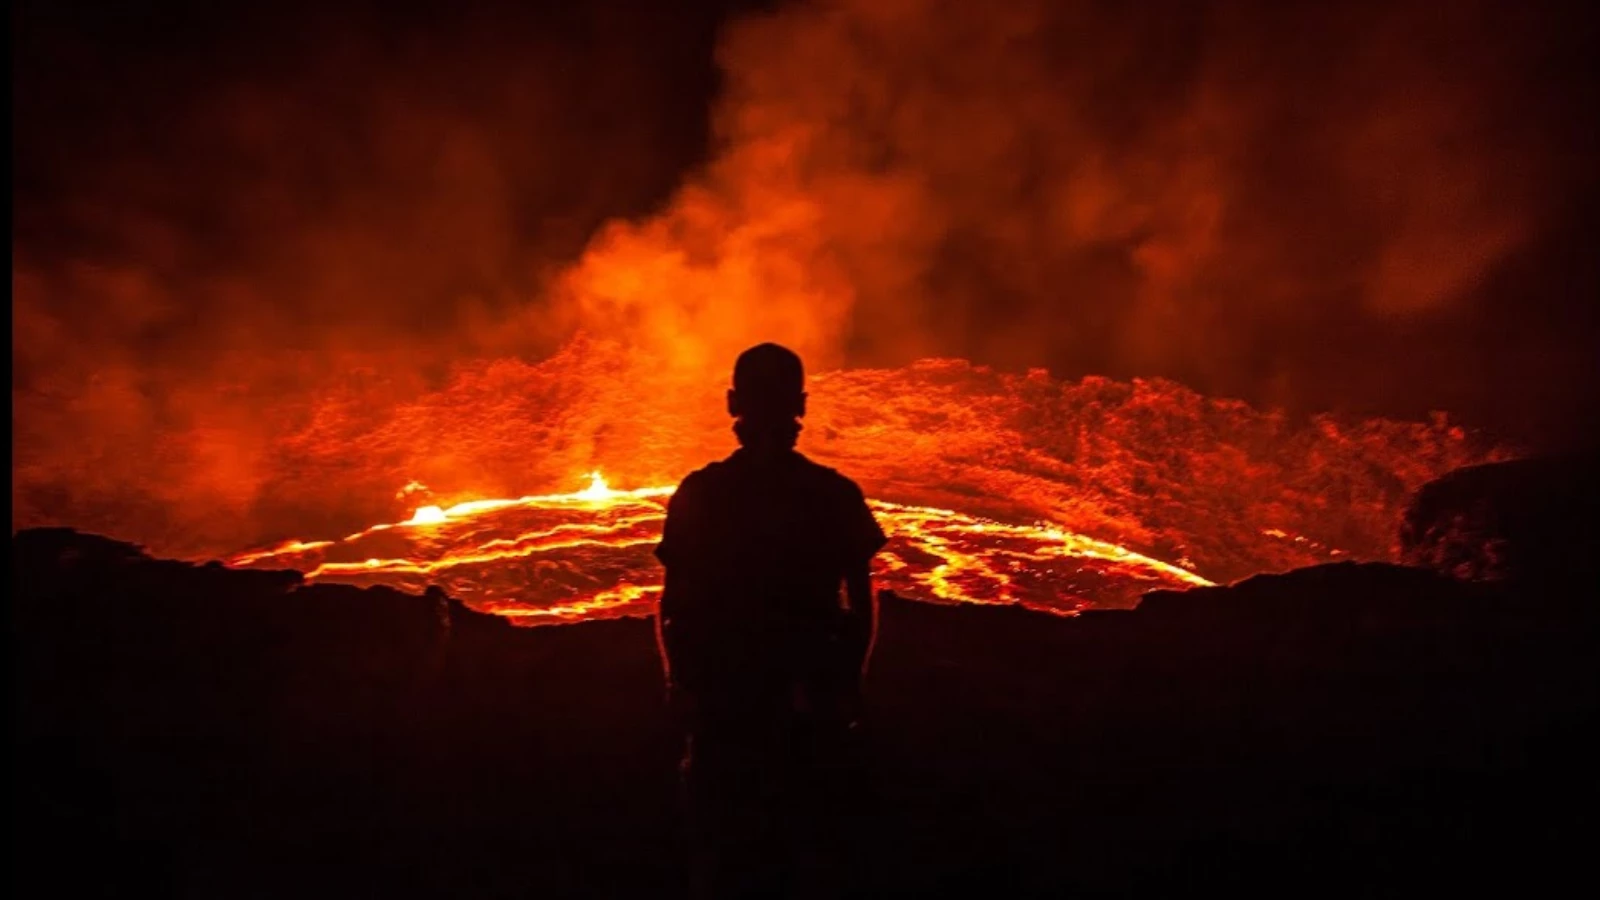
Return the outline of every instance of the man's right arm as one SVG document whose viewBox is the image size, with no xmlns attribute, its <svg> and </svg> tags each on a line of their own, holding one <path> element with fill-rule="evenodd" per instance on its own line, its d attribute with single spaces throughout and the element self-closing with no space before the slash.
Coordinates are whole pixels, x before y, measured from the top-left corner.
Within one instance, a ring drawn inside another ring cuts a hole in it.
<svg viewBox="0 0 1600 900">
<path fill-rule="evenodd" d="M 876 639 L 878 619 L 878 603 L 872 587 L 869 565 L 864 562 L 847 571 L 845 579 L 848 628 L 853 654 L 858 654 L 858 666 L 862 676 L 866 674 Z"/>
<path fill-rule="evenodd" d="M 871 559 L 887 544 L 887 538 L 876 520 L 859 487 L 849 481 L 844 498 L 844 575 L 847 606 L 847 622 L 853 653 L 857 654 L 861 673 L 865 675 L 877 634 L 878 604 L 873 590 L 870 569 Z"/>
</svg>

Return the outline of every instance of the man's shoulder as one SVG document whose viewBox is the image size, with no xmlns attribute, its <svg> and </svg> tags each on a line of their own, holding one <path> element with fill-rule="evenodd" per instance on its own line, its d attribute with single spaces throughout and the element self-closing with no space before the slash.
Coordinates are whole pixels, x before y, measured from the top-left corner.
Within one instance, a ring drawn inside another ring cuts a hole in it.
<svg viewBox="0 0 1600 900">
<path fill-rule="evenodd" d="M 723 487 L 734 488 L 751 476 L 750 461 L 737 454 L 710 463 L 686 475 L 677 490 L 680 494 L 684 492 L 714 491 Z M 797 477 L 811 489 L 846 498 L 863 496 L 861 489 L 855 481 L 833 468 L 817 462 L 798 452 L 794 452 L 790 477 Z"/>
<path fill-rule="evenodd" d="M 856 482 L 836 469 L 816 462 L 801 454 L 797 454 L 808 478 L 813 480 L 823 489 L 849 497 L 862 495 L 862 491 Z"/>
<path fill-rule="evenodd" d="M 695 487 L 717 482 L 727 477 L 731 472 L 730 464 L 732 457 L 726 459 L 713 461 L 687 474 L 681 481 L 678 490 L 682 490 L 686 487 Z"/>
<path fill-rule="evenodd" d="M 682 479 L 675 491 L 675 499 L 693 502 L 700 500 L 710 501 L 715 498 L 738 490 L 741 479 L 736 460 L 732 457 L 711 462 L 691 472 Z"/>
<path fill-rule="evenodd" d="M 719 461 L 708 464 L 687 474 L 679 483 L 674 492 L 674 499 L 680 499 L 694 495 L 703 490 L 709 485 L 714 485 L 719 479 L 719 474 L 722 463 Z"/>
</svg>

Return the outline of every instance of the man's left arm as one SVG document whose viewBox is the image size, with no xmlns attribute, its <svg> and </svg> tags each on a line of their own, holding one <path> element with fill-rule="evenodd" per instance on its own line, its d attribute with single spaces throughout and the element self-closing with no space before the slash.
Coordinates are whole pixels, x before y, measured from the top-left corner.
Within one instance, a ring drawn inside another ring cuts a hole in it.
<svg viewBox="0 0 1600 900">
<path fill-rule="evenodd" d="M 656 614 L 656 637 L 664 674 L 669 690 L 680 690 L 695 683 L 701 650 L 696 643 L 694 614 L 703 586 L 697 583 L 701 522 L 698 513 L 692 476 L 683 482 L 668 505 L 662 540 L 655 553 L 664 566 L 663 587 Z"/>
</svg>

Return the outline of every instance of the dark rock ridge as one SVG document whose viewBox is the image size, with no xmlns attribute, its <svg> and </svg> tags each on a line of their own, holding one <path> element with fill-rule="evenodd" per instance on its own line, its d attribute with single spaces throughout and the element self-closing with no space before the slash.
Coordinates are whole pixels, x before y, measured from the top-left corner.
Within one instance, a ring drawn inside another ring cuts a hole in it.
<svg viewBox="0 0 1600 900">
<path fill-rule="evenodd" d="M 1404 515 L 1400 531 L 1402 559 L 1409 564 L 1430 568 L 1462 579 L 1556 583 L 1588 590 L 1600 590 L 1600 463 L 1600 455 L 1578 455 L 1559 458 L 1535 458 L 1461 468 L 1424 486 L 1415 494 Z"/>
<path fill-rule="evenodd" d="M 1215 889 L 1279 895 L 1502 889 L 1539 895 L 1587 873 L 1596 799 L 1597 605 L 1569 596 L 1536 603 L 1518 583 L 1469 584 L 1413 567 L 1339 564 L 1250 579 L 1232 587 L 1150 595 L 1138 609 L 1062 619 L 1010 608 L 940 607 L 885 597 L 880 645 L 869 688 L 876 857 L 861 877 L 873 896 L 1058 896 L 1064 893 L 1160 894 Z M 160 561 L 104 538 L 51 529 L 13 536 L 13 834 L 19 895 L 138 894 L 194 896 L 680 896 L 673 738 L 663 707 L 651 623 L 636 619 L 537 629 L 516 628 L 438 596 L 303 583 L 297 573 L 240 571 Z"/>
</svg>

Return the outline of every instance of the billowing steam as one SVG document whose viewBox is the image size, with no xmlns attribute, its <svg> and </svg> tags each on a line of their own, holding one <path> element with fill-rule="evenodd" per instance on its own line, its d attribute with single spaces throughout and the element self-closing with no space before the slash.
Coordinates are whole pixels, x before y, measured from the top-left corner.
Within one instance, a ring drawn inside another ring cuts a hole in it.
<svg viewBox="0 0 1600 900">
<path fill-rule="evenodd" d="M 716 363 L 754 336 L 782 336 L 831 361 L 847 346 L 879 359 L 958 353 L 1022 364 L 1049 359 L 1084 369 L 1179 371 L 1205 377 L 1260 349 L 1261 333 L 1336 303 L 1379 318 L 1427 312 L 1459 300 L 1528 235 L 1539 214 L 1537 146 L 1488 138 L 1504 116 L 1503 58 L 1480 49 L 1493 22 L 1459 10 L 1442 19 L 1420 9 L 1277 12 L 1182 4 L 1131 12 L 1120 5 L 852 0 L 801 5 L 730 27 L 718 56 L 729 80 L 714 122 L 721 153 L 658 217 L 602 232 L 566 284 L 588 321 L 672 348 L 703 347 Z"/>
<path fill-rule="evenodd" d="M 578 44 L 514 33 L 492 16 L 377 40 L 363 23 L 316 18 L 281 41 L 282 57 L 233 59 L 222 49 L 128 56 L 35 33 L 19 67 L 17 240 L 14 246 L 14 526 L 61 521 L 176 548 L 234 546 L 318 514 L 359 525 L 377 486 L 319 483 L 308 500 L 306 458 L 370 456 L 384 477 L 445 479 L 505 493 L 541 489 L 561 466 L 616 463 L 618 420 L 681 414 L 716 429 L 713 389 L 740 346 L 774 338 L 800 348 L 815 369 L 955 356 L 1064 374 L 1170 375 L 1208 392 L 1292 403 L 1348 380 L 1354 405 L 1381 408 L 1391 384 L 1352 373 L 1374 357 L 1330 355 L 1467 308 L 1486 279 L 1550 225 L 1557 199 L 1587 179 L 1541 126 L 1560 111 L 1530 103 L 1551 26 L 1475 4 L 1147 4 L 818 0 L 732 21 L 715 43 L 722 84 L 711 112 L 709 158 L 696 166 L 682 134 L 703 130 L 683 109 L 684 27 L 607 12 L 575 25 Z M 466 465 L 481 434 L 405 432 L 444 396 L 496 390 L 492 358 L 542 358 L 579 330 L 628 348 L 630 362 L 532 400 L 506 397 L 493 440 L 529 439 L 527 470 L 479 472 Z M 1400 407 L 1431 402 L 1426 390 L 1410 390 Z"/>
</svg>

